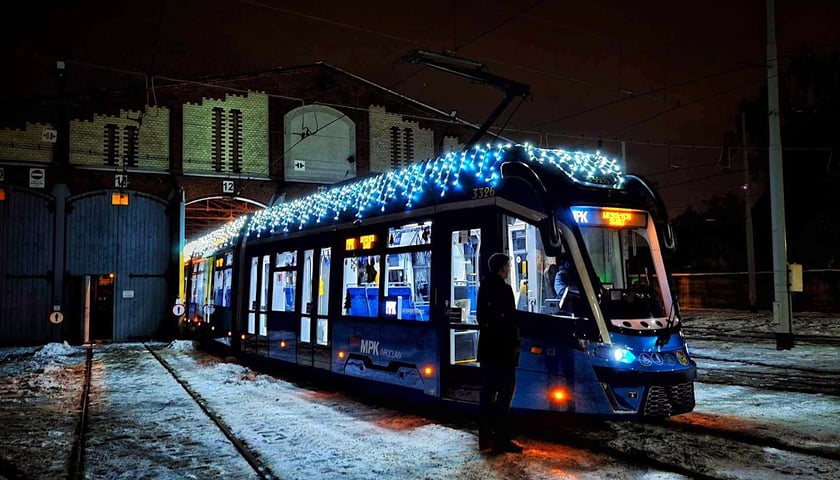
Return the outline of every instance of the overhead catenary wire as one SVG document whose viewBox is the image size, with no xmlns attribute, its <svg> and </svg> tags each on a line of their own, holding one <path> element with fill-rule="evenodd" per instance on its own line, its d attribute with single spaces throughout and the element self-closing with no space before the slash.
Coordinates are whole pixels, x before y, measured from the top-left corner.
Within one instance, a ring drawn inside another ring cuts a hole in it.
<svg viewBox="0 0 840 480">
<path fill-rule="evenodd" d="M 329 23 L 346 28 L 350 28 L 370 34 L 385 36 L 389 35 L 370 29 L 363 29 L 348 24 L 285 9 L 250 0 L 241 0 L 241 2 L 273 9 L 288 14 L 292 14 L 318 21 Z M 684 105 L 681 104 L 643 119 L 603 136 L 597 138 L 609 141 L 614 133 L 620 132 L 690 104 L 697 103 L 705 99 L 698 99 Z M 537 2 L 524 10 L 514 15 L 469 41 L 456 48 L 460 48 L 485 36 L 498 29 L 513 19 L 538 6 L 542 2 Z M 216 88 L 221 88 L 231 91 L 236 91 L 247 94 L 247 90 L 237 89 L 212 83 L 181 79 L 158 75 L 159 78 L 171 81 L 184 82 Z M 722 75 L 742 69 L 740 67 L 708 76 L 672 85 L 668 85 L 654 90 L 661 91 L 677 87 L 685 83 L 696 81 L 702 81 L 711 77 Z M 633 144 L 646 144 L 654 146 L 676 146 L 672 144 L 657 144 L 653 142 L 645 142 L 629 140 L 612 139 L 614 141 L 622 141 Z M 719 146 L 707 145 L 696 145 L 682 144 L 681 148 L 720 148 Z M 420 44 L 411 39 L 391 35 L 392 39 L 397 39 L 414 44 Z M 292 99 L 305 103 L 302 99 L 286 97 L 280 95 L 268 94 L 269 97 Z M 610 105 L 637 97 L 642 94 L 636 94 L 624 99 L 609 102 Z M 150 77 L 154 96 L 154 75 Z M 112 70 L 127 73 L 124 69 L 111 68 Z M 546 132 L 551 135 L 565 135 L 560 133 Z M 592 107 L 593 109 L 604 108 L 608 105 Z M 723 93 L 719 92 L 709 97 L 712 98 Z M 508 129 L 508 131 L 519 131 L 514 129 Z M 586 112 L 575 112 L 580 115 Z M 504 126 L 510 121 L 509 117 Z M 516 67 L 510 63 L 506 65 Z M 283 153 L 284 157 L 288 150 Z M 744 67 L 745 69 L 755 67 Z"/>
<path fill-rule="evenodd" d="M 624 130 L 684 107 L 710 99 L 722 94 L 759 83 L 762 83 L 758 81 L 725 90 L 681 104 L 675 106 L 642 119 L 597 139 L 608 137 L 616 132 Z M 181 79 L 177 79 L 172 77 L 160 77 L 170 81 L 181 82 L 188 84 L 195 84 L 235 91 L 248 94 L 248 90 L 240 89 L 228 86 L 224 86 L 212 83 Z M 260 176 L 269 174 L 270 166 L 275 164 L 270 162 L 265 169 L 255 172 L 249 172 L 245 175 L 253 175 Z M 722 146 L 708 145 L 685 145 L 684 143 L 683 147 L 690 148 L 702 148 L 706 149 L 711 148 L 718 149 Z M 122 69 L 117 69 L 112 67 L 102 66 L 104 68 L 125 73 L 142 74 L 142 72 L 130 71 Z M 284 158 L 287 153 L 304 139 L 300 139 L 292 145 L 288 147 L 278 159 Z M 242 182 L 241 189 L 246 189 L 248 185 L 255 177 L 249 176 Z M 265 94 L 269 96 L 277 96 L 281 98 L 299 100 L 302 104 L 306 103 L 301 99 L 281 95 Z M 343 115 L 322 126 L 319 130 L 322 130 L 347 115 Z M 362 108 L 338 104 L 329 104 L 333 106 L 347 108 Z M 78 62 L 90 67 L 98 67 L 98 65 L 82 62 Z M 679 183 L 682 185 L 696 181 L 701 181 L 706 178 Z M 629 143 L 650 144 L 652 142 L 635 142 L 630 139 Z M 658 144 L 658 146 L 671 147 L 675 145 L 669 144 Z M 231 172 L 226 172 L 236 178 L 239 174 Z M 668 188 L 674 185 L 667 185 L 661 188 Z M 450 123 L 451 120 L 444 120 Z M 591 137 L 593 140 L 597 137 Z"/>
</svg>

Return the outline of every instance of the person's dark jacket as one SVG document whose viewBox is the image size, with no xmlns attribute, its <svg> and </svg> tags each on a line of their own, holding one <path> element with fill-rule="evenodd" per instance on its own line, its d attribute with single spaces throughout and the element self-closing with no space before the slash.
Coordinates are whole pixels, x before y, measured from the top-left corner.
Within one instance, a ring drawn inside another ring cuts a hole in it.
<svg viewBox="0 0 840 480">
<path fill-rule="evenodd" d="M 520 340 L 520 324 L 519 317 L 515 308 L 515 299 L 511 288 L 498 274 L 489 274 L 481 282 L 477 297 L 477 319 L 482 328 L 480 332 L 478 348 L 478 361 L 483 362 L 496 363 L 509 366 L 518 366 L 521 345 Z"/>
</svg>

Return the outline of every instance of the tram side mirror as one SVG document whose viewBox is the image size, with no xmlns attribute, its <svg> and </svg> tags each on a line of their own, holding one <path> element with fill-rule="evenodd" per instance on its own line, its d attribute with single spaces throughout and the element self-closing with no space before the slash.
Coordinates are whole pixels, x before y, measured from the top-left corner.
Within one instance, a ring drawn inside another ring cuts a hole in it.
<svg viewBox="0 0 840 480">
<path fill-rule="evenodd" d="M 676 241 L 675 234 L 672 227 L 671 223 L 667 223 L 667 224 L 663 233 L 663 239 L 664 247 L 670 251 L 674 251 L 675 249 Z"/>
</svg>

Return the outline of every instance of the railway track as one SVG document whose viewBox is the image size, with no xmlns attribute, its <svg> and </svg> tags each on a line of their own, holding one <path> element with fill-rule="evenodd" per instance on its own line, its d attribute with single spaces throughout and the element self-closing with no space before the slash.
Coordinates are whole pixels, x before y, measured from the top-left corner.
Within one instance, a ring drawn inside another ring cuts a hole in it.
<svg viewBox="0 0 840 480">
<path fill-rule="evenodd" d="M 527 438 L 544 440 L 588 450 L 636 465 L 646 465 L 652 469 L 670 472 L 701 480 L 727 480 L 749 478 L 768 478 L 795 477 L 821 479 L 840 478 L 840 447 L 820 445 L 810 446 L 798 439 L 773 436 L 734 420 L 714 415 L 687 414 L 659 422 L 607 422 L 582 425 L 577 422 L 571 424 L 555 424 L 548 428 L 544 425 L 531 427 L 525 433 Z M 730 468 L 733 464 L 741 465 L 736 472 Z"/>
<path fill-rule="evenodd" d="M 840 372 L 836 371 L 804 370 L 793 367 L 771 366 L 763 366 L 763 371 L 753 367 L 762 366 L 761 362 L 752 362 L 740 360 L 723 359 L 694 354 L 694 358 L 703 363 L 698 375 L 698 381 L 705 383 L 721 385 L 736 385 L 768 389 L 776 391 L 821 394 L 836 396 L 840 396 Z"/>
<path fill-rule="evenodd" d="M 710 341 L 718 341 L 733 342 L 733 333 L 713 328 L 704 328 L 690 327 L 685 329 L 685 335 L 689 341 L 703 340 Z M 810 335 L 797 333 L 794 340 L 799 344 L 826 345 L 831 345 L 840 347 L 840 336 L 824 335 Z M 776 338 L 775 333 L 756 331 L 737 331 L 738 342 L 743 343 L 749 341 L 775 342 Z"/>
<path fill-rule="evenodd" d="M 91 373 L 93 354 L 93 346 L 86 347 L 85 358 L 85 362 L 82 392 L 80 402 L 78 423 L 74 432 L 71 451 L 68 464 L 68 480 L 76 480 L 84 478 L 84 458 L 86 434 L 86 428 L 88 420 L 88 412 L 90 400 L 90 395 Z"/>
<path fill-rule="evenodd" d="M 345 464 L 360 447 L 382 447 L 377 443 L 370 444 L 354 432 L 367 431 L 373 424 L 402 424 L 402 417 L 416 417 L 417 411 L 405 406 L 352 406 L 350 401 L 311 390 L 296 400 L 295 388 L 284 386 L 288 394 L 260 396 L 262 381 L 251 384 L 246 404 L 240 396 L 223 394 L 219 386 L 242 376 L 238 373 L 219 377 L 214 368 L 193 371 L 194 360 L 173 350 L 144 346 L 122 347 L 115 345 L 85 349 L 83 366 L 78 359 L 70 377 L 84 381 L 84 388 L 74 387 L 73 410 L 78 405 L 77 429 L 72 445 L 67 478 L 116 478 L 116 474 L 127 476 L 198 478 L 277 478 L 263 463 L 276 467 L 285 476 L 294 474 L 282 469 L 276 455 L 294 446 L 323 451 L 356 439 L 357 447 L 336 452 Z M 687 478 L 708 479 L 776 478 L 795 477 L 820 479 L 840 478 L 840 448 L 819 436 L 809 437 L 805 430 L 767 423 L 749 415 L 700 413 L 696 412 L 657 422 L 596 422 L 578 417 L 548 422 L 542 417 L 521 428 L 519 438 L 527 449 L 522 456 L 508 455 L 500 464 L 469 449 L 474 468 L 498 473 L 496 467 L 506 465 L 502 478 L 544 478 L 543 473 L 575 463 L 564 458 L 577 455 L 590 459 L 576 466 L 589 473 L 597 471 L 600 458 L 623 476 L 629 471 L 654 474 L 668 472 Z M 409 423 L 447 425 L 468 433 L 475 429 L 475 416 L 461 415 L 444 421 L 429 412 L 428 421 L 413 419 Z M 318 399 L 311 407 L 318 417 L 283 416 L 289 402 Z M 269 416 L 244 415 L 239 411 L 251 403 L 267 401 L 279 407 Z M 25 463 L 0 464 L 0 472 L 11 478 L 25 478 Z M 807 383 L 811 368 L 788 368 L 803 376 L 800 381 Z M 325 417 L 334 411 L 352 414 Z M 105 455 L 124 459 L 119 464 Z M 396 478 L 392 474 L 384 473 L 381 478 Z M 448 449 L 434 448 L 435 455 Z M 312 435 L 302 436 L 309 429 L 315 430 Z M 144 395 L 144 390 L 154 390 L 154 394 Z M 356 419 L 361 425 L 348 426 Z M 212 434 L 211 442 L 202 440 Z"/>
<path fill-rule="evenodd" d="M 134 464 L 148 475 L 156 469 L 176 470 L 180 474 L 195 472 L 196 478 L 254 478 L 272 480 L 278 478 L 245 443 L 236 437 L 225 423 L 189 385 L 149 345 L 144 345 L 154 363 L 134 361 L 138 354 L 121 355 L 119 350 L 94 354 L 94 347 L 87 348 L 84 381 L 80 403 L 78 423 L 74 432 L 66 479 L 100 478 L 121 470 L 125 464 Z M 168 386 L 172 400 L 163 405 L 153 405 L 139 413 L 137 408 L 127 417 L 120 414 L 119 409 L 127 409 L 126 404 L 120 402 L 113 411 L 97 397 L 107 387 L 109 395 L 136 396 L 139 403 L 145 402 L 140 392 L 130 392 L 131 385 L 120 386 L 114 377 L 122 371 L 142 371 L 141 375 L 156 375 L 159 383 L 167 383 L 160 379 L 161 369 L 167 371 L 170 383 L 175 382 L 179 387 Z M 217 439 L 208 440 L 216 449 L 207 451 L 207 445 L 195 438 L 208 436 L 207 428 L 215 428 L 235 453 L 217 451 L 222 443 Z M 125 456 L 121 459 L 108 458 L 113 448 L 113 442 L 124 442 Z M 144 440 L 153 440 L 153 444 L 165 444 L 165 452 L 155 452 L 153 447 L 143 446 Z M 247 464 L 250 475 L 235 467 L 238 462 Z M 137 417 L 145 419 L 147 424 L 136 424 Z M 242 462 L 232 461 L 231 456 L 238 456 Z M 125 386 L 128 391 L 113 393 Z M 154 461 L 159 456 L 164 456 L 160 463 Z M 115 374 L 107 376 L 111 369 Z M 144 462 L 150 465 L 143 467 Z"/>
<path fill-rule="evenodd" d="M 260 479 L 267 480 L 273 480 L 279 478 L 275 476 L 265 464 L 259 459 L 259 455 L 252 452 L 246 444 L 234 435 L 230 429 L 218 414 L 216 414 L 202 397 L 189 386 L 168 363 L 149 346 L 145 345 L 146 348 L 155 358 L 172 376 L 177 381 L 196 403 L 207 416 L 220 430 L 253 469 Z"/>
</svg>

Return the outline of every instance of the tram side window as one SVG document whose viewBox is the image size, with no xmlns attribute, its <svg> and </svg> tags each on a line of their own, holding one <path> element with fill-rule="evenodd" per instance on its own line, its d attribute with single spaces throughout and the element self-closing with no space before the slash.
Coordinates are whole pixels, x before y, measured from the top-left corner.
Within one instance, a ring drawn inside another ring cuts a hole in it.
<svg viewBox="0 0 840 480">
<path fill-rule="evenodd" d="M 232 255 L 224 258 L 220 257 L 215 260 L 216 269 L 214 273 L 213 290 L 213 302 L 215 306 L 224 307 L 231 307 L 232 264 Z"/>
<path fill-rule="evenodd" d="M 345 315 L 368 317 L 378 317 L 380 274 L 381 270 L 380 259 L 379 255 L 370 255 L 344 258 L 343 283 L 345 293 L 344 306 Z"/>
<path fill-rule="evenodd" d="M 295 311 L 295 293 L 298 279 L 296 263 L 297 257 L 297 251 L 288 251 L 276 254 L 275 263 L 275 269 L 273 277 L 272 304 L 272 311 L 276 311 L 291 312 Z"/>
<path fill-rule="evenodd" d="M 195 263 L 191 275 L 191 302 L 199 302 L 203 300 L 204 293 L 206 264 L 203 260 L 199 262 Z"/>
<path fill-rule="evenodd" d="M 426 250 L 417 252 L 392 253 L 386 255 L 387 278 L 383 302 L 384 314 L 385 318 L 394 318 L 405 320 L 429 321 L 429 283 L 431 251 Z"/>
<path fill-rule="evenodd" d="M 394 228 L 389 228 L 388 244 L 388 248 L 422 245 L 431 245 L 431 221 L 426 221 L 422 223 L 413 223 Z"/>
<path fill-rule="evenodd" d="M 548 314 L 567 314 L 573 312 L 575 307 L 575 299 L 579 294 L 579 278 L 571 263 L 571 259 L 557 258 L 546 254 L 539 229 L 532 224 L 511 216 L 504 216 L 505 232 L 503 236 L 506 251 L 512 259 L 511 271 L 508 283 L 513 287 L 517 310 Z"/>
</svg>

